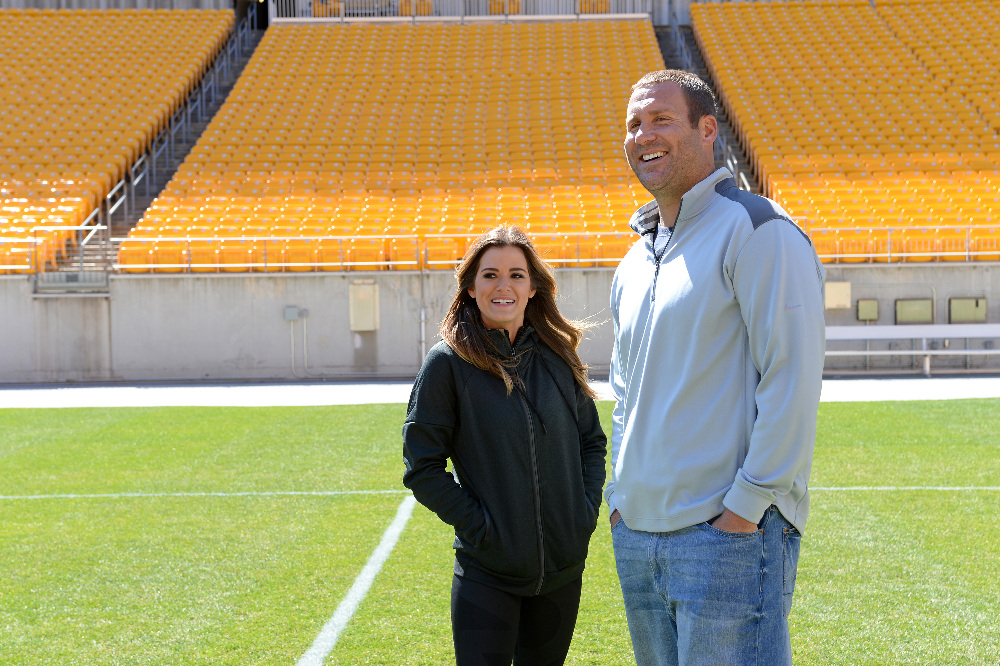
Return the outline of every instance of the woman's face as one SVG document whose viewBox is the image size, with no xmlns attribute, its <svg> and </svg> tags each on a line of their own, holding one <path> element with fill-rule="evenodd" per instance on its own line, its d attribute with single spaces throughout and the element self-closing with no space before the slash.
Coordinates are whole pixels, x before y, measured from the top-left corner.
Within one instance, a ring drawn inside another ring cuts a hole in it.
<svg viewBox="0 0 1000 666">
<path fill-rule="evenodd" d="M 527 303 L 536 291 L 531 283 L 528 264 L 523 251 L 517 246 L 490 247 L 480 258 L 474 284 L 469 290 L 469 294 L 476 300 L 484 325 L 492 329 L 506 329 L 512 342 L 518 329 L 522 326 Z"/>
</svg>

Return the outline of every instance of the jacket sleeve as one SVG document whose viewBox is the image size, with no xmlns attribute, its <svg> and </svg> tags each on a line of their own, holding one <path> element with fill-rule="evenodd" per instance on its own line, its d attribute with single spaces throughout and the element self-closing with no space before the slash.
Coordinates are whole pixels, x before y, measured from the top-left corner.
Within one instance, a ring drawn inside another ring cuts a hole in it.
<svg viewBox="0 0 1000 666">
<path fill-rule="evenodd" d="M 824 298 L 824 271 L 809 241 L 795 225 L 783 219 L 774 219 L 761 225 L 751 233 L 738 255 L 731 279 L 748 335 L 749 352 L 759 375 L 755 396 L 757 412 L 752 428 L 748 452 L 731 488 L 723 500 L 725 506 L 748 521 L 758 522 L 777 496 L 787 493 L 795 486 L 806 486 L 811 468 L 825 349 Z"/>
<path fill-rule="evenodd" d="M 452 365 L 447 355 L 440 350 L 431 350 L 419 372 L 410 396 L 407 415 L 402 429 L 405 469 L 402 482 L 420 503 L 436 513 L 442 521 L 454 527 L 457 534 L 475 547 L 481 547 L 489 533 L 488 519 L 482 505 L 467 489 L 460 485 L 446 467 L 453 434 L 458 424 L 460 395 Z"/>
<path fill-rule="evenodd" d="M 584 485 L 588 501 L 595 512 L 595 519 L 599 515 L 603 486 L 606 476 L 607 439 L 601 425 L 594 400 L 577 384 L 576 389 L 577 411 Z"/>
</svg>

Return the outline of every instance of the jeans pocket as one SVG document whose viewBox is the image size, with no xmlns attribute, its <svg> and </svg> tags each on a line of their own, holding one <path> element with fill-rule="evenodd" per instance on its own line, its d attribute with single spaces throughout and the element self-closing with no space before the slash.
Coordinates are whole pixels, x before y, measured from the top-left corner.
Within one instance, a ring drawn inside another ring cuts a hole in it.
<svg viewBox="0 0 1000 666">
<path fill-rule="evenodd" d="M 620 517 L 619 513 L 619 518 L 617 522 L 613 524 L 610 528 L 610 531 L 613 533 L 619 529 L 619 525 L 625 524 L 624 523 L 624 519 Z"/>
<path fill-rule="evenodd" d="M 785 618 L 789 616 L 792 607 L 794 590 L 797 572 L 797 565 L 799 557 L 801 541 L 801 534 L 793 527 L 785 527 L 782 534 L 783 564 L 783 611 Z"/>
<path fill-rule="evenodd" d="M 750 532 L 731 532 L 719 529 L 711 525 L 711 521 L 706 521 L 698 526 L 711 533 L 728 538 L 740 540 L 741 539 L 751 538 L 763 534 L 760 529 Z"/>
</svg>

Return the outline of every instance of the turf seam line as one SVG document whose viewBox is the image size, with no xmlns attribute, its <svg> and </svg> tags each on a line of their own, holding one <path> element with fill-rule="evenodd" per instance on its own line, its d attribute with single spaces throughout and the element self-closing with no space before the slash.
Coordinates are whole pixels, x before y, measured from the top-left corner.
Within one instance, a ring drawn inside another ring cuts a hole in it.
<svg viewBox="0 0 1000 666">
<path fill-rule="evenodd" d="M 132 498 L 187 497 L 260 497 L 283 496 L 322 496 L 393 494 L 403 494 L 409 492 L 405 490 L 348 490 L 344 491 L 258 491 L 236 492 L 174 492 L 152 493 L 114 493 L 92 494 L 62 494 L 40 495 L 0 495 L 0 500 L 74 499 L 109 499 Z"/>
<path fill-rule="evenodd" d="M 321 666 L 335 645 L 341 633 L 366 595 L 378 573 L 394 548 L 397 541 L 413 512 L 417 500 L 411 495 L 403 500 L 393 521 L 386 530 L 380 542 L 329 621 L 325 624 L 310 648 L 297 662 L 297 666 Z"/>
</svg>

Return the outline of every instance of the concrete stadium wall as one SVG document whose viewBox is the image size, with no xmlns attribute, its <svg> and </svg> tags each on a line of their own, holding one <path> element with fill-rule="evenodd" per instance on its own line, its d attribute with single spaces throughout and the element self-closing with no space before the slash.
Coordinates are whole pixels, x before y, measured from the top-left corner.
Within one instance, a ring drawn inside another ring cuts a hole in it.
<svg viewBox="0 0 1000 666">
<path fill-rule="evenodd" d="M 423 355 L 438 339 L 437 329 L 455 288 L 452 273 L 384 272 L 317 274 L 123 275 L 111 277 L 110 296 L 35 296 L 30 277 L 0 276 L 0 383 L 26 382 L 254 379 L 291 379 L 414 376 Z M 852 308 L 826 311 L 828 325 L 858 325 L 854 308 L 858 297 L 879 300 L 880 324 L 892 324 L 896 298 L 935 298 L 935 323 L 948 323 L 948 298 L 954 296 L 986 297 L 989 323 L 1000 323 L 1000 264 L 899 266 L 828 266 L 828 281 L 846 281 L 852 284 Z M 560 307 L 567 316 L 593 322 L 580 353 L 597 377 L 607 372 L 612 334 L 608 305 L 612 269 L 566 269 L 557 271 Z M 377 285 L 380 325 L 374 332 L 352 332 L 349 321 L 349 286 L 368 281 Z M 828 370 L 896 368 L 904 371 L 921 361 L 885 356 L 866 365 L 863 358 L 828 359 Z M 983 367 L 985 358 L 933 358 L 934 369 Z M 308 316 L 291 322 L 284 319 L 286 306 L 308 310 Z M 895 344 L 899 349 L 911 348 L 908 342 L 872 343 L 872 349 Z M 993 356 L 989 366 L 1000 370 L 1000 358 Z"/>
<path fill-rule="evenodd" d="M 294 275 L 112 276 L 109 296 L 33 296 L 29 277 L 0 277 L 0 382 L 44 382 L 122 380 L 289 379 L 319 377 L 413 376 L 421 364 L 422 352 L 438 341 L 437 330 L 454 291 L 454 279 L 450 272 L 359 272 L 355 273 Z M 560 271 L 560 305 L 567 316 L 598 321 L 580 350 L 599 372 L 606 372 L 612 335 L 607 310 L 610 270 Z M 374 332 L 351 332 L 349 320 L 349 285 L 371 281 L 378 286 L 380 327 Z M 296 321 L 285 321 L 285 308 L 292 305 L 309 313 Z"/>
<path fill-rule="evenodd" d="M 922 264 L 906 263 L 889 265 L 867 264 L 840 264 L 827 266 L 827 282 L 849 282 L 851 286 L 851 308 L 826 310 L 826 325 L 865 325 L 857 320 L 856 308 L 858 299 L 874 299 L 878 301 L 878 320 L 870 323 L 877 325 L 895 325 L 895 303 L 897 299 L 932 299 L 934 324 L 949 324 L 949 299 L 954 298 L 986 298 L 988 323 L 1000 323 L 1000 263 L 939 262 Z M 919 371 L 923 362 L 922 356 L 884 356 L 836 358 L 827 357 L 826 372 L 849 371 Z M 931 368 L 936 373 L 973 370 L 1000 372 L 1000 355 L 982 356 L 949 356 L 932 357 Z M 864 341 L 828 343 L 828 349 L 888 351 L 920 349 L 921 341 Z M 1000 348 L 1000 340 L 958 340 L 929 340 L 929 349 L 987 349 Z"/>
</svg>

